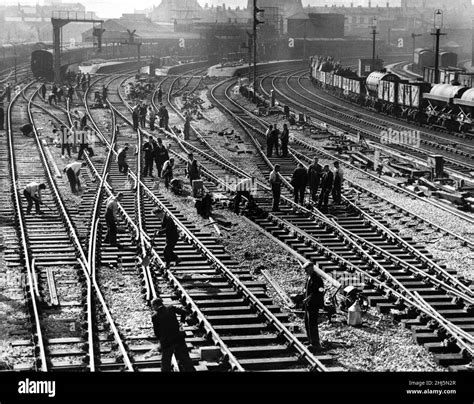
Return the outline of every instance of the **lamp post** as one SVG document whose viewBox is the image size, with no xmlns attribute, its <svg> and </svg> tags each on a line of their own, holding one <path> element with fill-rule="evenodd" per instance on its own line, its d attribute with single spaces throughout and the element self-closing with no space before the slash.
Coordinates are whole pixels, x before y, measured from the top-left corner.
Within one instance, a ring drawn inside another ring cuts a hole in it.
<svg viewBox="0 0 474 404">
<path fill-rule="evenodd" d="M 435 84 L 439 84 L 439 39 L 441 35 L 446 35 L 445 33 L 441 33 L 441 29 L 443 25 L 443 13 L 441 9 L 437 9 L 434 13 L 434 26 L 435 32 L 431 33 L 431 35 L 435 35 L 436 37 L 435 63 Z"/>
<path fill-rule="evenodd" d="M 377 29 L 377 19 L 375 15 L 373 18 L 371 29 L 372 28 L 373 45 L 372 50 L 372 63 L 371 70 L 374 71 L 375 69 L 375 60 L 376 40 L 376 36 L 378 33 L 376 29 Z"/>
</svg>

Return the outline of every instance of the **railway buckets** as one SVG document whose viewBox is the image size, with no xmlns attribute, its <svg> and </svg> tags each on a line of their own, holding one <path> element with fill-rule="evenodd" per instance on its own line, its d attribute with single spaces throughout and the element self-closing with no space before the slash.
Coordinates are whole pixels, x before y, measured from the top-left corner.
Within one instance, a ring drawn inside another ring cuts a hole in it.
<svg viewBox="0 0 474 404">
<path fill-rule="evenodd" d="M 356 327 L 361 325 L 362 324 L 362 320 L 361 309 L 359 304 L 357 300 L 348 310 L 348 325 L 354 326 Z"/>
</svg>

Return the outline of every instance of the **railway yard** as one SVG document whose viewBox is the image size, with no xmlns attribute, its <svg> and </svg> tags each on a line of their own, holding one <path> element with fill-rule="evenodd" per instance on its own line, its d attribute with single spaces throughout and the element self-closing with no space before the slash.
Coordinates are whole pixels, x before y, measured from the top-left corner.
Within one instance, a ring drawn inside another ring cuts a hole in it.
<svg viewBox="0 0 474 404">
<path fill-rule="evenodd" d="M 41 81 L 32 78 L 27 68 L 21 68 L 9 103 L 5 98 L 5 130 L 0 131 L 0 224 L 0 368 L 5 371 L 141 372 L 162 370 L 162 353 L 153 329 L 151 302 L 159 297 L 167 304 L 188 310 L 182 325 L 190 358 L 197 372 L 265 371 L 376 372 L 404 371 L 461 372 L 472 370 L 474 327 L 474 138 L 471 132 L 456 133 L 364 107 L 311 79 L 307 61 L 285 61 L 258 65 L 257 105 L 248 86 L 246 67 L 230 68 L 227 77 L 210 77 L 207 62 L 188 63 L 169 68 L 167 75 L 152 76 L 119 64 L 91 76 L 90 85 L 76 88 L 73 98 L 50 103 L 40 93 Z M 319 209 L 306 192 L 304 203 L 294 202 L 291 175 L 299 163 L 306 169 L 316 156 L 322 166 L 339 162 L 344 171 L 341 201 L 336 204 L 330 196 L 328 209 Z M 313 262 L 324 284 L 326 304 L 319 314 L 320 349 L 313 351 L 306 332 L 303 307 L 297 297 L 305 290 L 306 278 L 302 265 Z M 71 157 L 64 155 L 53 129 L 86 119 L 92 149 L 84 152 L 79 191 L 73 194 L 66 174 L 67 164 L 76 161 L 79 144 L 71 144 Z M 175 162 L 174 177 L 184 189 L 167 188 L 153 166 L 153 176 L 144 175 L 145 153 L 143 146 L 150 136 L 161 139 Z M 148 125 L 134 130 L 131 112 L 139 101 L 159 112 L 162 103 L 169 113 L 168 128 Z M 180 237 L 175 249 L 181 262 L 169 266 L 164 252 L 166 237 L 159 231 L 163 212 L 176 226 Z M 267 154 L 266 127 L 289 125 L 288 155 Z M 41 214 L 29 213 L 23 191 L 30 182 L 43 183 Z M 108 200 L 118 194 L 117 245 L 106 243 Z M 389 129 L 419 135 L 419 145 L 380 143 L 381 134 Z M 195 195 L 185 172 L 189 152 L 199 162 L 203 193 Z M 235 184 L 252 178 L 254 205 L 245 198 L 239 213 L 234 212 Z M 272 209 L 272 190 L 268 178 L 278 164 L 282 180 L 279 209 Z M 428 179 L 430 157 L 441 156 L 448 181 Z M 128 173 L 118 168 L 118 154 L 128 145 Z M 355 301 L 362 320 L 356 327 L 348 323 Z M 149 87 L 136 98 L 129 93 L 139 82 Z M 2 83 L 12 80 L 11 70 L 0 71 Z M 212 201 L 212 212 L 195 208 L 204 206 L 208 195 Z M 403 63 L 394 63 L 391 70 L 403 76 Z M 19 129 L 29 122 L 33 126 L 27 135 Z M 97 94 L 105 89 L 107 95 L 97 104 Z M 172 360 L 173 371 L 180 371 L 177 361 Z"/>
</svg>

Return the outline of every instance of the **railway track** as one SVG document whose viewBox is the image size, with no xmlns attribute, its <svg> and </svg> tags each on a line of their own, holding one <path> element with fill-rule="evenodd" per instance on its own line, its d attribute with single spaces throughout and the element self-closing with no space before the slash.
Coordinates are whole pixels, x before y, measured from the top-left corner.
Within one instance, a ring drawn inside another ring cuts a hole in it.
<svg viewBox="0 0 474 404">
<path fill-rule="evenodd" d="M 332 211 L 333 218 L 329 220 L 314 212 L 298 207 L 295 213 L 293 203 L 288 203 L 281 213 L 268 213 L 267 217 L 252 219 L 276 237 L 297 250 L 303 255 L 317 262 L 326 272 L 347 273 L 344 268 L 358 272 L 367 270 L 365 276 L 372 274 L 364 289 L 371 302 L 383 310 L 400 308 L 400 296 L 415 296 L 412 301 L 416 303 L 417 310 L 429 308 L 429 312 L 441 322 L 441 328 L 457 329 L 460 346 L 443 349 L 445 339 L 431 329 L 433 322 L 427 326 L 426 312 L 419 318 L 404 322 L 412 328 L 419 342 L 426 342 L 426 347 L 435 353 L 441 364 L 455 366 L 468 364 L 473 322 L 472 311 L 472 292 L 469 288 L 431 260 L 428 254 L 422 248 L 410 246 L 410 240 L 404 240 L 386 227 L 381 217 L 368 217 L 352 198 L 346 198 L 345 203 Z M 266 162 L 270 168 L 275 161 L 281 164 L 281 172 L 288 176 L 294 167 L 294 157 L 292 163 L 280 159 Z M 242 111 L 237 111 L 236 120 L 247 127 L 255 126 L 242 117 Z M 377 278 L 382 272 L 383 283 L 372 289 L 374 270 Z M 236 111 L 239 107 L 227 100 L 224 107 L 227 112 Z M 260 206 L 269 210 L 270 204 L 268 198 L 260 202 Z M 222 103 L 220 94 L 214 94 L 214 102 Z M 430 272 L 445 280 L 440 282 L 430 276 Z M 328 260 L 328 254 L 339 258 Z M 404 301 L 405 306 L 411 306 L 410 302 Z"/>
<path fill-rule="evenodd" d="M 361 112 L 353 108 L 342 106 L 333 102 L 328 104 L 326 99 L 309 90 L 311 83 L 298 72 L 295 74 L 289 74 L 282 78 L 274 75 L 268 76 L 260 81 L 261 88 L 265 89 L 265 83 L 270 82 L 264 91 L 269 96 L 269 90 L 273 89 L 291 105 L 302 111 L 349 133 L 359 133 L 379 143 L 381 136 L 380 132 L 388 129 L 386 121 Z M 456 177 L 471 181 L 471 174 L 474 170 L 472 146 L 464 145 L 466 151 L 445 144 L 449 140 L 437 136 L 436 141 L 421 139 L 424 150 L 418 149 L 412 146 L 398 144 L 384 145 L 384 149 L 389 149 L 415 157 L 417 161 L 425 163 L 428 156 L 434 154 L 440 154 L 445 157 L 445 171 Z M 407 128 L 397 124 L 392 130 L 407 130 Z M 296 76 L 296 89 L 290 82 L 291 78 Z M 451 140 L 449 144 L 459 144 Z"/>
<path fill-rule="evenodd" d="M 186 236 L 187 242 L 178 244 L 177 253 L 182 257 L 184 262 L 178 266 L 173 274 L 201 311 L 244 370 L 337 370 L 341 369 L 330 363 L 334 360 L 329 356 L 313 356 L 297 337 L 304 339 L 304 334 L 293 335 L 287 328 L 289 317 L 276 306 L 266 293 L 264 284 L 254 281 L 248 269 L 241 268 L 239 264 L 231 259 L 217 240 L 208 233 L 196 230 L 194 226 L 180 218 L 178 212 L 161 193 L 150 189 L 153 181 L 149 178 L 144 178 L 142 187 L 144 194 L 143 202 L 145 213 L 142 217 L 146 219 L 145 227 L 150 238 L 158 226 L 155 220 L 150 220 L 152 208 L 157 206 L 175 218 L 180 230 Z M 163 241 L 159 241 L 159 246 L 163 246 Z"/>
<path fill-rule="evenodd" d="M 329 157 L 338 161 L 345 166 L 355 169 L 371 178 L 375 181 L 394 190 L 394 191 L 406 194 L 413 198 L 424 201 L 442 210 L 444 210 L 461 218 L 468 221 L 470 223 L 474 223 L 474 221 L 471 214 L 453 209 L 442 203 L 429 198 L 425 199 L 418 196 L 413 192 L 376 176 L 366 172 L 341 159 L 337 156 L 330 156 L 327 152 L 305 140 L 304 140 L 299 136 L 295 136 L 294 141 L 300 145 L 304 146 L 307 150 L 312 152 L 315 155 L 325 157 Z"/>
<path fill-rule="evenodd" d="M 449 272 L 432 261 L 427 253 L 410 245 L 410 240 L 403 240 L 384 226 L 380 217 L 375 222 L 362 213 L 361 209 L 354 206 L 353 201 L 347 199 L 346 204 L 353 204 L 352 208 L 345 205 L 339 212 L 333 212 L 340 223 L 330 223 L 329 226 L 337 224 L 341 232 L 338 236 L 351 236 L 352 242 L 347 244 L 333 235 L 334 229 L 322 228 L 315 224 L 315 218 L 313 213 L 306 211 L 309 216 L 294 213 L 291 202 L 280 218 L 270 213 L 270 219 L 262 218 L 258 224 L 297 250 L 303 255 L 312 257 L 319 256 L 318 262 L 322 263 L 326 271 L 338 271 L 347 264 L 354 271 L 360 271 L 361 263 L 369 269 L 364 276 L 369 276 L 365 290 L 371 302 L 379 307 L 383 311 L 411 307 L 401 318 L 405 317 L 405 324 L 411 327 L 418 341 L 435 353 L 439 362 L 454 369 L 462 369 L 469 361 L 470 338 L 469 333 L 472 328 L 472 291 Z M 244 173 L 234 169 L 221 155 L 219 160 L 201 152 L 199 156 L 204 156 L 208 168 L 208 161 L 212 161 L 214 165 L 207 174 L 210 182 L 205 185 L 210 187 L 218 185 L 225 171 L 241 177 L 247 177 Z M 436 329 L 439 327 L 453 331 L 459 346 Z M 371 271 L 372 264 L 383 273 L 380 283 Z M 329 246 L 319 243 L 319 249 L 312 250 L 311 246 L 322 238 L 328 239 Z M 364 254 L 365 259 L 360 259 L 361 248 L 357 244 L 362 241 L 368 246 Z M 348 258 L 349 250 L 344 254 L 341 249 L 353 248 L 352 264 Z M 193 147 L 191 142 L 181 142 L 198 154 L 198 149 Z M 338 251 L 336 260 L 328 260 L 326 256 L 334 256 L 333 248 Z M 268 196 L 260 206 L 269 207 Z M 406 295 L 413 296 L 413 301 L 403 300 Z M 415 319 L 406 320 L 406 318 L 414 315 Z M 445 289 L 442 293 L 438 293 L 440 287 Z M 354 209 L 359 212 L 358 216 L 354 214 Z M 381 226 L 386 234 L 380 232 Z M 441 277 L 441 284 L 436 277 Z M 416 319 L 416 312 L 421 313 Z"/>
</svg>

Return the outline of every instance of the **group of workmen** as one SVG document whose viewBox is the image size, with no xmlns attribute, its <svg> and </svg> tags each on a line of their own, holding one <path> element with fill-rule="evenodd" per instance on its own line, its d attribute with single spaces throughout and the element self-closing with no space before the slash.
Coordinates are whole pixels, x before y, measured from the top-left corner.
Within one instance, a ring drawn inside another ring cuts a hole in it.
<svg viewBox="0 0 474 404">
<path fill-rule="evenodd" d="M 281 132 L 278 128 L 276 124 L 272 125 L 270 124 L 267 129 L 266 134 L 265 132 L 267 151 L 267 157 L 272 157 L 274 148 L 277 157 L 288 157 L 289 130 L 287 123 L 283 125 L 283 129 Z M 281 143 L 281 155 L 279 152 L 279 143 Z"/>
<path fill-rule="evenodd" d="M 145 101 L 141 103 L 137 102 L 132 110 L 132 114 L 133 130 L 137 131 L 140 126 L 142 129 L 146 128 L 146 122 L 148 119 L 149 125 L 149 129 L 154 132 L 155 128 L 155 124 L 157 117 L 159 121 L 158 125 L 160 129 L 169 130 L 169 113 L 166 107 L 161 102 L 159 109 L 157 113 L 153 105 L 147 105 Z"/>
<path fill-rule="evenodd" d="M 322 211 L 327 211 L 329 196 L 332 193 L 333 204 L 337 205 L 341 203 L 341 191 L 344 178 L 344 173 L 338 161 L 333 162 L 334 169 L 332 171 L 328 165 L 321 166 L 317 157 L 315 157 L 311 165 L 306 169 L 301 162 L 297 166 L 293 172 L 290 184 L 293 186 L 294 198 L 294 202 L 301 205 L 304 205 L 306 188 L 309 187 L 310 197 L 313 203 L 317 204 L 317 208 Z M 279 203 L 281 195 L 281 188 L 283 181 L 280 171 L 280 165 L 275 163 L 274 168 L 269 177 L 269 181 L 272 189 L 273 199 L 272 211 L 279 211 Z"/>
</svg>

